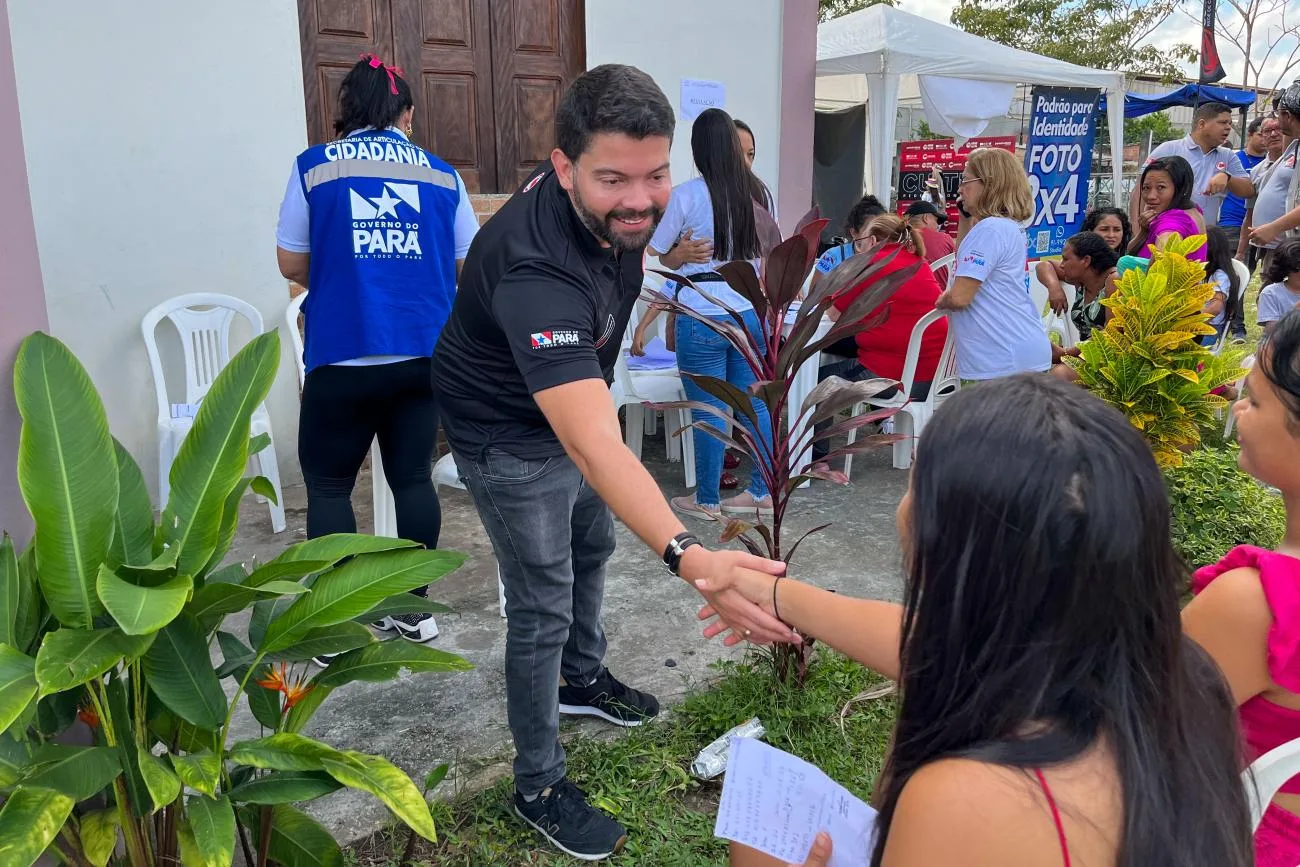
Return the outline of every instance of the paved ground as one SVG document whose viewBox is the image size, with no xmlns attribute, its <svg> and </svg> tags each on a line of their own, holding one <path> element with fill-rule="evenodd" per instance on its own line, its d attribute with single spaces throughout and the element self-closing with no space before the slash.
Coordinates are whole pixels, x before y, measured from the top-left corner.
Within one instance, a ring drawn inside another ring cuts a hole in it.
<svg viewBox="0 0 1300 867">
<path fill-rule="evenodd" d="M 382 754 L 419 779 L 438 763 L 451 762 L 462 785 L 481 786 L 507 770 L 511 751 L 506 723 L 503 668 L 506 623 L 498 614 L 494 558 L 467 492 L 444 489 L 442 545 L 470 554 L 466 565 L 434 586 L 429 596 L 452 607 L 456 613 L 439 617 L 440 636 L 434 645 L 473 661 L 474 671 L 451 675 L 408 675 L 388 684 L 356 683 L 333 692 L 305 733 L 338 747 Z M 700 598 L 692 589 L 667 574 L 656 557 L 620 525 L 618 549 L 609 565 L 605 609 L 609 667 L 623 680 L 654 693 L 668 706 L 709 676 L 709 663 L 734 652 L 702 639 L 694 616 Z M 901 588 L 893 511 L 906 486 L 906 472 L 892 469 L 888 449 L 855 458 L 854 484 L 846 488 L 820 483 L 798 492 L 790 521 L 795 532 L 833 521 L 833 526 L 800 546 L 795 561 L 798 576 L 855 595 L 898 598 Z M 291 487 L 286 492 L 288 530 L 272 535 L 267 510 L 247 498 L 233 559 L 268 561 L 286 545 L 305 538 L 305 492 Z M 345 790 L 312 803 L 311 811 L 343 842 L 359 839 L 387 820 L 385 810 L 372 798 Z M 681 465 L 665 463 L 662 436 L 646 438 L 644 449 L 648 465 L 668 496 L 683 493 Z M 368 468 L 354 494 L 360 531 L 372 529 Z M 251 716 L 241 710 L 234 737 L 256 737 L 259 731 Z M 594 721 L 565 724 L 564 731 L 606 732 L 608 725 Z M 688 524 L 710 544 L 718 538 L 714 525 L 692 521 Z"/>
</svg>

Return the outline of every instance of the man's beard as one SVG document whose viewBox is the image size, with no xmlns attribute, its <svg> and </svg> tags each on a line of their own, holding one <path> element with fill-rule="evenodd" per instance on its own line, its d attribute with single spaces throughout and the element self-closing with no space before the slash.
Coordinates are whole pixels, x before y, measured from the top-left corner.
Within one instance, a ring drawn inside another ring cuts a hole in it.
<svg viewBox="0 0 1300 867">
<path fill-rule="evenodd" d="M 607 243 L 616 251 L 641 251 L 649 242 L 663 215 L 663 210 L 653 206 L 645 211 L 633 211 L 625 209 L 616 209 L 609 212 L 603 219 L 586 206 L 575 182 L 572 192 L 572 202 L 583 224 L 599 239 Z M 615 219 L 650 217 L 649 224 L 645 229 L 633 234 L 620 233 L 615 227 Z"/>
</svg>

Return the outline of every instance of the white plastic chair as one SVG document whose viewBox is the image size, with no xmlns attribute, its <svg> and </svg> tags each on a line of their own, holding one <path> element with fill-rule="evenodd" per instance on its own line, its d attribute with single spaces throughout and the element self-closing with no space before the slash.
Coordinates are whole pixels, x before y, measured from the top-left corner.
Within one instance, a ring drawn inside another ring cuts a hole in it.
<svg viewBox="0 0 1300 867">
<path fill-rule="evenodd" d="M 159 473 L 159 506 L 165 508 L 170 494 L 169 475 L 172 463 L 192 425 L 192 418 L 173 418 L 156 333 L 159 322 L 168 319 L 177 330 L 183 351 L 185 374 L 184 403 L 193 407 L 201 403 L 219 373 L 230 362 L 230 328 L 236 316 L 243 316 L 254 336 L 263 332 L 263 322 L 260 312 L 242 299 L 218 293 L 192 293 L 172 298 L 154 307 L 143 318 L 142 331 L 155 388 L 158 407 Z M 286 527 L 282 490 L 269 415 L 263 403 L 252 413 L 250 429 L 252 435 L 266 434 L 272 437 L 272 443 L 255 456 L 259 474 L 267 478 L 275 490 L 277 502 L 268 502 L 274 533 L 281 533 Z"/>
<path fill-rule="evenodd" d="M 960 381 L 957 371 L 953 329 L 949 328 L 930 389 L 924 401 L 909 401 L 915 379 L 923 335 L 928 328 L 945 317 L 945 311 L 935 310 L 924 315 L 915 325 L 910 337 L 901 381 L 903 385 L 894 396 L 887 398 L 872 398 L 855 405 L 852 415 L 857 416 L 865 412 L 868 405 L 879 408 L 897 407 L 898 411 L 894 416 L 895 432 L 907 438 L 893 444 L 893 467 L 900 469 L 909 469 L 914 458 L 916 446 L 924 428 L 943 401 L 959 389 Z M 853 454 L 845 455 L 845 474 L 850 476 Z M 847 442 L 849 446 L 856 441 L 858 428 L 848 433 Z"/>
<path fill-rule="evenodd" d="M 1232 406 L 1229 406 L 1226 413 L 1227 417 L 1223 435 L 1226 440 L 1230 436 L 1235 423 L 1235 416 Z M 1242 366 L 1248 374 L 1254 363 L 1255 357 L 1253 354 L 1243 359 Z M 1246 382 L 1246 373 L 1235 383 L 1239 398 L 1244 391 Z"/>
<path fill-rule="evenodd" d="M 945 268 L 951 268 L 955 262 L 956 254 L 954 251 L 937 260 L 930 265 L 932 272 L 936 272 Z"/>
<path fill-rule="evenodd" d="M 1256 759 L 1242 776 L 1242 782 L 1246 790 L 1253 831 L 1258 828 L 1269 805 L 1282 786 L 1293 777 L 1300 774 L 1300 738 L 1283 744 Z"/>
<path fill-rule="evenodd" d="M 396 538 L 396 515 L 393 497 L 384 477 L 380 451 L 377 438 L 371 445 L 372 481 L 375 535 Z M 291 300 L 286 311 L 286 322 L 297 363 L 300 391 L 305 382 L 305 363 L 303 357 L 303 339 L 298 323 L 299 313 L 306 296 L 305 292 Z M 449 452 L 437 461 L 431 473 L 436 492 L 439 487 L 445 486 L 465 490 L 465 486 L 461 482 L 452 456 Z M 500 570 L 498 565 L 499 609 L 501 618 L 506 616 L 504 586 L 500 578 Z"/>
<path fill-rule="evenodd" d="M 678 369 L 674 367 L 650 371 L 630 371 L 627 360 L 633 331 L 639 316 L 635 310 L 622 339 L 621 350 L 617 356 L 611 393 L 616 408 L 626 408 L 625 427 L 625 443 L 637 457 L 641 458 L 643 437 L 646 430 L 647 407 L 643 403 L 663 403 L 687 400 Z M 686 488 L 696 486 L 694 456 L 693 431 L 687 430 L 680 435 L 680 443 L 674 443 L 674 433 L 689 424 L 691 417 L 689 410 L 667 410 L 665 414 L 665 437 L 669 460 L 675 459 L 679 454 L 683 465 Z M 652 275 L 645 283 L 657 289 L 657 275 Z M 660 324 L 661 331 L 667 326 Z"/>
</svg>

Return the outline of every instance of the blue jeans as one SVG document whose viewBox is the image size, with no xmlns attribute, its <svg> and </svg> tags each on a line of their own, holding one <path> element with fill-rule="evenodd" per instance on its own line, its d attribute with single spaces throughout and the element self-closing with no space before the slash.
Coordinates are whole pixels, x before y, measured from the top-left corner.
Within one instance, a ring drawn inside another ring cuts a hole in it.
<svg viewBox="0 0 1300 867">
<path fill-rule="evenodd" d="M 515 786 L 529 796 L 553 785 L 566 775 L 565 753 L 558 739 L 558 693 L 561 675 L 569 685 L 588 685 L 602 673 L 606 642 L 600 618 L 607 561 L 615 549 L 615 531 L 609 509 L 567 456 L 523 460 L 490 446 L 478 457 L 454 453 L 457 468 L 473 499 L 496 556 L 506 596 L 507 628 L 505 659 L 507 715 L 516 750 L 514 764 Z"/>
<path fill-rule="evenodd" d="M 676 317 L 676 351 L 679 370 L 725 380 L 744 392 L 757 380 L 747 362 L 729 342 L 706 326 L 684 314 Z M 720 484 L 725 446 L 711 435 L 693 429 L 697 485 L 696 502 L 706 506 L 717 506 L 720 501 Z M 756 432 L 744 416 L 738 420 L 770 449 L 771 431 L 768 409 L 760 399 L 753 399 L 753 405 L 759 428 Z M 723 402 L 703 390 L 687 377 L 682 377 L 687 398 L 725 409 Z M 755 460 L 751 473 L 749 493 L 757 499 L 765 498 L 769 492 Z M 707 422 L 720 429 L 725 429 L 725 421 L 703 410 L 692 410 L 693 420 Z M 752 309 L 742 314 L 747 327 L 756 340 L 761 334 L 758 318 Z M 715 318 L 722 321 L 732 322 L 729 316 L 723 315 Z"/>
</svg>

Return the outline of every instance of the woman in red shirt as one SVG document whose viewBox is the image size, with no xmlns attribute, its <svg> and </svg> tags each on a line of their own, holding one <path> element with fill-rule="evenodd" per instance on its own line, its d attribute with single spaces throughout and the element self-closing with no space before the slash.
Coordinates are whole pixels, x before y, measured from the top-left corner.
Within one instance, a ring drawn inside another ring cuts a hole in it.
<svg viewBox="0 0 1300 867">
<path fill-rule="evenodd" d="M 828 314 L 834 320 L 864 291 L 882 277 L 916 264 L 918 269 L 887 301 L 864 317 L 869 320 L 885 308 L 890 313 L 884 323 L 856 334 L 857 358 L 838 360 L 819 368 L 819 381 L 835 375 L 849 381 L 883 378 L 901 381 L 908 345 L 914 327 L 921 318 L 935 309 L 935 303 L 942 291 L 925 257 L 925 248 L 920 232 L 897 215 L 880 215 L 871 221 L 858 245 L 862 255 L 871 255 L 874 262 L 894 256 L 892 260 L 870 278 L 837 295 Z M 934 323 L 924 332 L 911 396 L 912 400 L 924 400 L 928 394 L 948 332 L 947 320 Z M 829 444 L 823 441 L 814 444 L 814 460 L 819 459 L 829 452 Z"/>
</svg>

